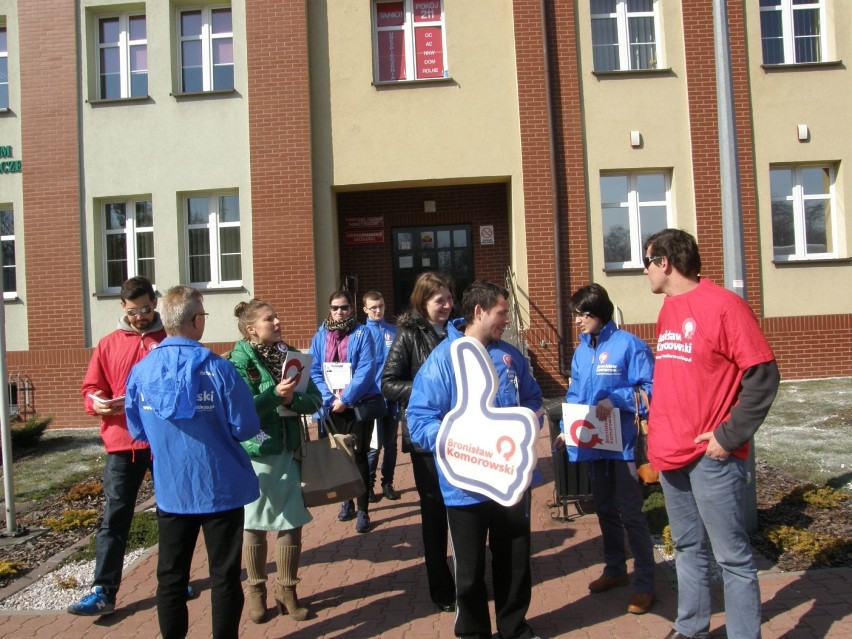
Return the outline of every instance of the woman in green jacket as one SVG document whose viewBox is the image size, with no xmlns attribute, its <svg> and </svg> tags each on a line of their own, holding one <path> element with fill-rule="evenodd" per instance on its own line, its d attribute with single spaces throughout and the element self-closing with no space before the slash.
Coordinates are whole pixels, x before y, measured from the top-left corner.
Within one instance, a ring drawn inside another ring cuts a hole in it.
<svg viewBox="0 0 852 639">
<path fill-rule="evenodd" d="M 301 527 L 312 519 L 305 506 L 301 491 L 300 466 L 297 455 L 300 445 L 301 414 L 311 414 L 322 401 L 320 393 L 310 378 L 305 393 L 295 392 L 297 379 L 281 379 L 282 367 L 291 348 L 281 340 L 280 323 L 275 308 L 261 300 L 237 303 L 234 312 L 244 339 L 236 343 L 230 355 L 230 359 L 253 393 L 256 409 L 261 421 L 261 431 L 257 437 L 242 444 L 248 453 L 260 484 L 260 498 L 245 507 L 243 558 L 247 573 L 246 591 L 250 618 L 255 624 L 266 620 L 266 585 L 267 531 L 277 531 L 274 556 L 277 568 L 277 576 L 273 590 L 279 614 L 289 614 L 294 620 L 301 621 L 308 617 L 308 610 L 299 604 L 295 590 L 301 545 Z"/>
</svg>

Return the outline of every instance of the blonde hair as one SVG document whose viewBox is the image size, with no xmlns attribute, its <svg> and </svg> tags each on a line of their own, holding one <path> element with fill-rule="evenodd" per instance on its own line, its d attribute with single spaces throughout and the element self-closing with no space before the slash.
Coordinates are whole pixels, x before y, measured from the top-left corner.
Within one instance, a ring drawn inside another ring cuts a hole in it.
<svg viewBox="0 0 852 639">
<path fill-rule="evenodd" d="M 256 321 L 262 309 L 267 308 L 272 308 L 270 303 L 254 298 L 247 302 L 239 302 L 234 309 L 234 314 L 238 321 L 238 327 L 242 335 L 247 339 L 250 339 L 247 331 L 247 327 Z"/>
</svg>

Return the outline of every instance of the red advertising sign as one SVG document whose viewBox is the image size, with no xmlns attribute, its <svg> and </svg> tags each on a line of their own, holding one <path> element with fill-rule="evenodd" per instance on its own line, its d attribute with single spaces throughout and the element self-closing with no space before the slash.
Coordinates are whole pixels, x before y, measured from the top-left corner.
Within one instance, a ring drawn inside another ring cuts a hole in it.
<svg viewBox="0 0 852 639">
<path fill-rule="evenodd" d="M 378 73 L 380 81 L 397 81 L 406 79 L 406 69 L 404 35 L 403 30 L 379 31 L 377 37 L 379 65 Z"/>
<path fill-rule="evenodd" d="M 404 12 L 404 2 L 398 2 L 376 3 L 376 23 L 378 27 L 384 27 L 403 26 L 405 15 Z"/>
<path fill-rule="evenodd" d="M 372 228 L 384 228 L 384 216 L 371 216 L 369 217 L 348 217 L 344 219 L 344 227 L 347 229 Z"/>
<path fill-rule="evenodd" d="M 415 0 L 413 4 L 414 18 L 414 22 L 429 22 L 440 21 L 441 17 L 441 0 Z"/>
<path fill-rule="evenodd" d="M 384 243 L 384 232 L 383 228 L 378 230 L 360 231 L 345 231 L 344 236 L 346 245 L 379 244 Z"/>
<path fill-rule="evenodd" d="M 439 78 L 444 76 L 442 41 L 442 30 L 440 26 L 415 27 L 415 50 L 416 78 Z"/>
</svg>

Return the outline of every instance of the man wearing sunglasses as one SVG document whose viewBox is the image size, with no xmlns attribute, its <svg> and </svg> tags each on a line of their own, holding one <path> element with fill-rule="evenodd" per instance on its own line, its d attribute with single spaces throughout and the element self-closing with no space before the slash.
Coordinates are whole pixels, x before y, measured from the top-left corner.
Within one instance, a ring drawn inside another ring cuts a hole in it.
<svg viewBox="0 0 852 639">
<path fill-rule="evenodd" d="M 767 415 L 777 391 L 779 374 L 774 356 L 750 307 L 738 296 L 701 276 L 701 261 L 695 237 L 679 229 L 666 229 L 649 237 L 644 243 L 645 269 L 653 292 L 666 295 L 656 324 L 658 333 L 648 438 L 650 463 L 659 471 L 675 550 L 678 582 L 678 611 L 674 627 L 665 639 L 687 639 L 708 636 L 711 610 L 710 566 L 716 562 L 722 569 L 728 637 L 755 639 L 760 638 L 761 602 L 758 578 L 744 521 L 744 501 L 750 440 Z"/>
<path fill-rule="evenodd" d="M 103 478 L 103 492 L 106 498 L 102 521 L 96 536 L 96 564 L 91 591 L 77 603 L 68 607 L 67 611 L 74 615 L 99 616 L 114 613 L 116 596 L 120 585 L 125 549 L 138 494 L 143 479 L 152 462 L 148 444 L 134 441 L 128 432 L 124 409 L 125 386 L 132 367 L 167 337 L 156 309 L 157 300 L 151 282 L 143 277 L 133 277 L 122 283 L 120 301 L 122 310 L 117 329 L 102 339 L 94 350 L 82 387 L 84 407 L 89 414 L 100 418 L 100 432 L 107 453 Z"/>
</svg>

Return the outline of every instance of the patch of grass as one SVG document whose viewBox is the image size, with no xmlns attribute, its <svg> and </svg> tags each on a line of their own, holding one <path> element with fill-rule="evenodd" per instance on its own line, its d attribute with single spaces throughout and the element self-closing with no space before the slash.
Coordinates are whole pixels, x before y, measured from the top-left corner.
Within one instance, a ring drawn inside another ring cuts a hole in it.
<svg viewBox="0 0 852 639">
<path fill-rule="evenodd" d="M 644 502 L 642 509 L 646 516 L 651 534 L 661 534 L 668 522 L 662 490 L 658 487 L 648 488 L 649 492 Z"/>
<path fill-rule="evenodd" d="M 55 532 L 64 532 L 91 526 L 97 523 L 99 516 L 97 511 L 93 510 L 81 510 L 71 509 L 63 512 L 61 516 L 57 518 L 45 518 L 42 523 L 51 530 Z"/>
<path fill-rule="evenodd" d="M 18 574 L 21 570 L 25 568 L 24 564 L 20 562 L 12 562 L 4 560 L 0 560 L 0 578 L 13 577 Z"/>
<path fill-rule="evenodd" d="M 784 500 L 793 504 L 798 504 L 809 505 L 817 508 L 829 510 L 837 508 L 849 498 L 833 488 L 829 486 L 817 486 L 813 484 L 807 484 L 798 487 L 783 497 Z"/>
<path fill-rule="evenodd" d="M 144 511 L 135 514 L 132 521 L 128 539 L 127 552 L 138 549 L 150 548 L 158 543 L 158 535 L 157 518 L 155 512 Z M 68 558 L 68 562 L 77 562 L 94 560 L 96 556 L 96 535 L 92 535 L 87 546 L 76 552 Z"/>
<path fill-rule="evenodd" d="M 837 560 L 852 553 L 852 540 L 810 532 L 786 525 L 773 528 L 766 533 L 766 538 L 773 544 L 780 555 L 787 551 L 794 551 L 808 557 L 814 562 L 814 566 L 831 565 Z"/>
</svg>

